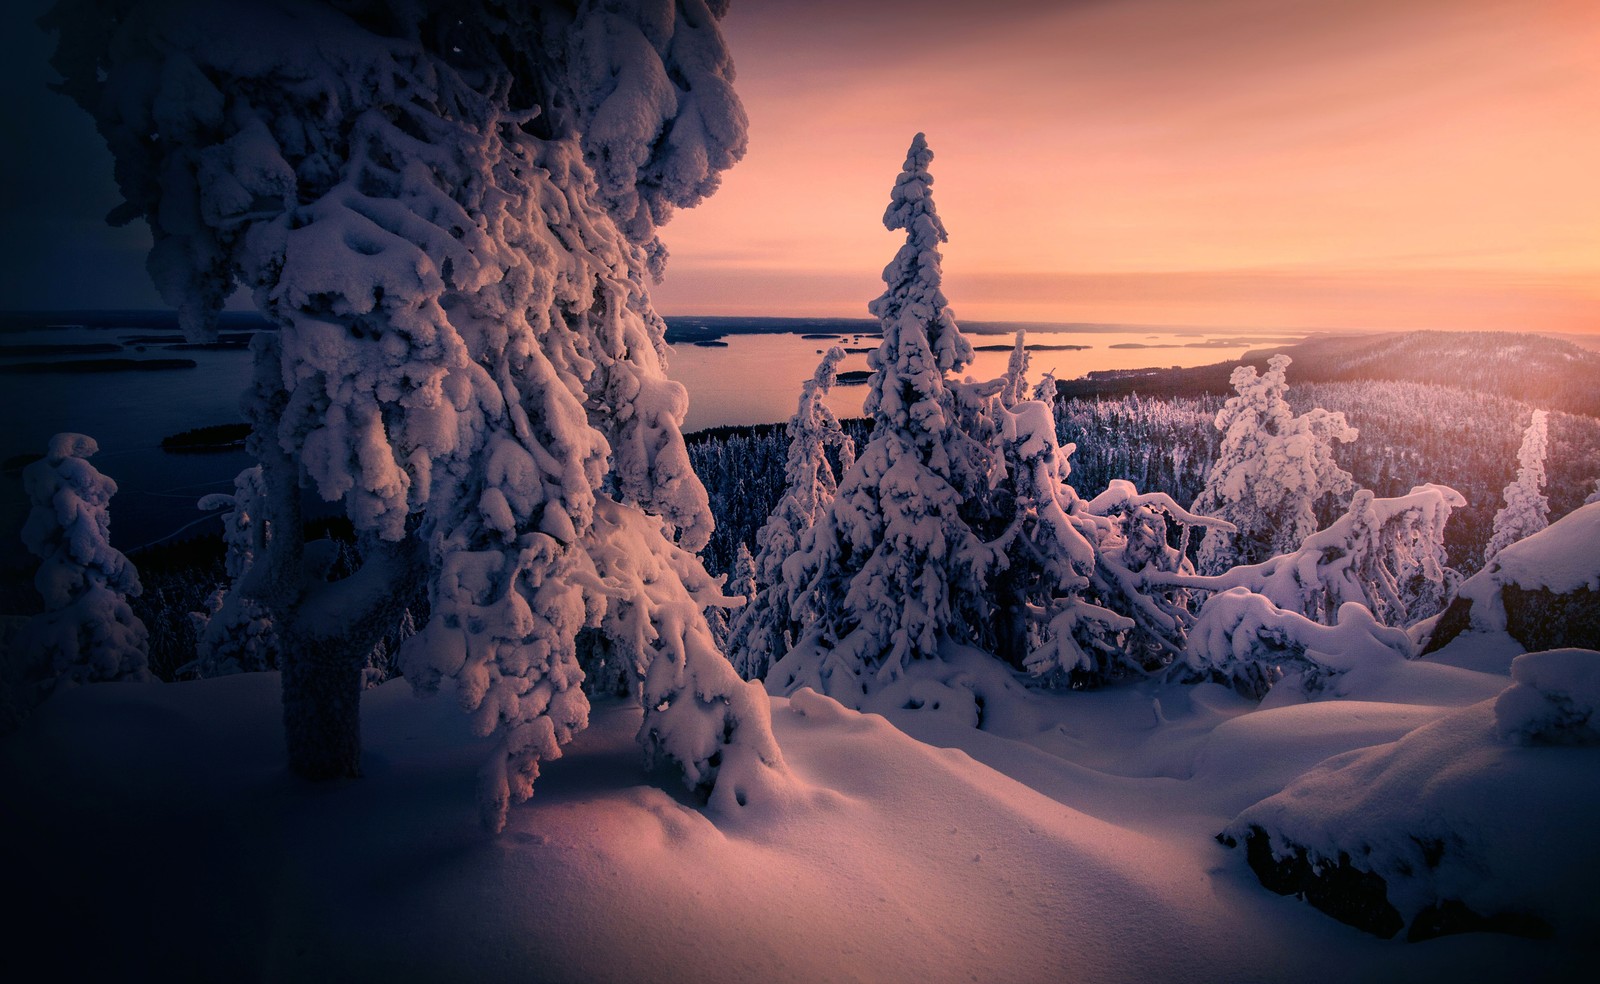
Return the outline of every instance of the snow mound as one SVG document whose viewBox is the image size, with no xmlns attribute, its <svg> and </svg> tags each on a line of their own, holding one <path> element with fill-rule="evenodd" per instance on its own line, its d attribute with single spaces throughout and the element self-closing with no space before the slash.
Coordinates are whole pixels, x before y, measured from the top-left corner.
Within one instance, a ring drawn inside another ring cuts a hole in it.
<svg viewBox="0 0 1600 984">
<path fill-rule="evenodd" d="M 1508 740 L 1524 744 L 1600 745 L 1600 652 L 1571 648 L 1520 655 L 1512 664 L 1513 685 L 1502 693 L 1495 703 L 1495 720 L 1500 734 Z"/>
</svg>

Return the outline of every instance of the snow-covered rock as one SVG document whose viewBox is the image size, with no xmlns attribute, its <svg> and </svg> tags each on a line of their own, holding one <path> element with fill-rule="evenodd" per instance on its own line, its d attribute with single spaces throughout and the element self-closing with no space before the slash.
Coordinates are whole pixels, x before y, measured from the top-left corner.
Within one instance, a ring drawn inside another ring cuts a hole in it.
<svg viewBox="0 0 1600 984">
<path fill-rule="evenodd" d="M 1600 649 L 1600 502 L 1585 504 L 1544 529 L 1501 549 L 1483 569 L 1462 584 L 1456 599 L 1433 627 L 1424 651 L 1438 650 L 1464 631 L 1507 633 L 1529 651 L 1574 647 Z"/>
<path fill-rule="evenodd" d="M 1329 914 L 1378 935 L 1393 936 L 1405 928 L 1409 939 L 1480 930 L 1585 939 L 1600 922 L 1600 904 L 1591 884 L 1600 866 L 1600 840 L 1592 835 L 1593 818 L 1600 807 L 1600 748 L 1555 748 L 1502 738 L 1508 723 L 1516 739 L 1544 731 L 1556 716 L 1562 729 L 1573 719 L 1573 705 L 1594 699 L 1594 672 L 1582 662 L 1600 654 L 1537 654 L 1502 697 L 1466 707 L 1387 744 L 1336 755 L 1236 817 L 1220 836 L 1228 843 L 1244 843 L 1249 862 L 1265 885 L 1284 894 L 1299 894 Z M 1543 687 L 1579 697 L 1567 702 L 1552 701 Z"/>
</svg>

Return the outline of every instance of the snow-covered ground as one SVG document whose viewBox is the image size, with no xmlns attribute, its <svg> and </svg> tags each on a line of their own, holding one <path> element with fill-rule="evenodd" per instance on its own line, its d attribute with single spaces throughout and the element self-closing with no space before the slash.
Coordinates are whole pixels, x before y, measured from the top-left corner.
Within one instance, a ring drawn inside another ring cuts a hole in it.
<svg viewBox="0 0 1600 984">
<path fill-rule="evenodd" d="M 1242 855 L 1214 838 L 1235 816 L 1335 754 L 1391 741 L 1506 689 L 1506 640 L 1469 634 L 1440 655 L 1346 681 L 1353 698 L 1260 709 L 1218 686 L 1139 685 L 1078 694 L 1021 690 L 991 661 L 962 652 L 917 685 L 929 699 L 921 710 L 862 715 L 807 690 L 773 702 L 773 727 L 798 781 L 786 801 L 762 803 L 732 819 L 695 804 L 670 773 L 644 774 L 635 740 L 638 708 L 603 704 L 560 761 L 548 763 L 533 801 L 513 809 L 502 836 L 484 834 L 474 800 L 475 773 L 490 750 L 449 700 L 418 701 L 400 680 L 366 693 L 364 779 L 316 786 L 291 778 L 284 765 L 277 674 L 255 673 L 173 685 L 87 685 L 54 697 L 4 749 L 6 882 L 26 913 L 7 925 L 7 961 L 49 979 L 143 979 L 649 981 L 1304 981 L 1553 980 L 1600 958 L 1570 932 L 1548 941 L 1472 933 L 1417 943 L 1379 940 L 1259 886 Z M 1600 805 L 1594 782 L 1570 791 L 1568 820 L 1529 829 L 1571 829 Z M 1559 749 L 1600 777 L 1600 749 Z M 984 731 L 970 727 L 971 694 L 984 693 Z"/>
</svg>

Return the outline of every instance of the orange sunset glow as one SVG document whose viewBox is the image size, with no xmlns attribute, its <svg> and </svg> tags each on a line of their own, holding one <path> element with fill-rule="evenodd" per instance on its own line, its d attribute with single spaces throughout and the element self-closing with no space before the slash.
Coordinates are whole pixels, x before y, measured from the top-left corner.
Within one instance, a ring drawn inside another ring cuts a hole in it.
<svg viewBox="0 0 1600 984">
<path fill-rule="evenodd" d="M 893 242 L 879 222 L 888 174 L 910 134 L 924 129 L 937 156 L 933 169 L 950 241 L 945 253 L 946 288 L 958 315 L 967 319 L 1373 328 L 1457 328 L 1600 332 L 1600 5 L 1584 0 L 1342 0 L 1309 4 L 1252 0 L 962 4 L 736 3 L 723 25 L 739 67 L 738 87 L 751 120 L 749 152 L 708 202 L 675 218 L 665 234 L 673 259 L 654 299 L 663 313 L 863 316 Z"/>
</svg>

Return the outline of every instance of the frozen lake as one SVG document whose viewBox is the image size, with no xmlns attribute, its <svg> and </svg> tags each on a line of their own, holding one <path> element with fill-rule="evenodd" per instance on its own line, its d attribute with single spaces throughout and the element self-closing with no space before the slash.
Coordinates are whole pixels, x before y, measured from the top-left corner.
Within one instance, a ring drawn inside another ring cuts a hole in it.
<svg viewBox="0 0 1600 984">
<path fill-rule="evenodd" d="M 157 339 L 176 335 L 169 315 L 109 312 L 90 318 L 11 316 L 0 334 L 0 368 L 19 363 L 85 358 L 189 359 L 193 368 L 95 373 L 0 374 L 0 460 L 42 451 L 51 434 L 72 430 L 93 436 L 102 448 L 93 463 L 120 486 L 113 510 L 113 542 L 127 551 L 187 529 L 211 528 L 193 504 L 204 493 L 230 490 L 232 477 L 251 462 L 243 453 L 172 454 L 159 449 L 160 438 L 193 428 L 242 420 L 237 401 L 249 382 L 249 353 L 242 349 L 209 350 L 175 349 Z M 711 345 L 680 341 L 673 348 L 668 372 L 690 390 L 687 431 L 713 426 L 780 422 L 792 414 L 800 389 L 830 344 L 849 349 L 840 371 L 867 371 L 867 350 L 879 344 L 864 322 L 822 339 L 797 333 L 727 334 Z M 1029 332 L 1032 380 L 1051 369 L 1063 380 L 1099 370 L 1200 365 L 1239 358 L 1246 350 L 1291 338 L 1278 332 L 1103 327 Z M 22 560 L 16 535 L 26 510 L 18 472 L 9 469 L 0 480 L 0 524 L 11 561 Z M 968 333 L 979 353 L 965 375 L 986 380 L 1004 372 L 1013 335 Z M 839 385 L 828 402 L 840 417 L 859 416 L 867 385 Z M 121 346 L 121 350 L 73 353 L 42 350 L 67 345 Z M 223 330 L 246 330 L 255 322 L 239 316 Z"/>
<path fill-rule="evenodd" d="M 811 376 L 824 351 L 833 344 L 848 350 L 839 371 L 868 371 L 866 350 L 878 346 L 877 336 L 846 334 L 823 340 L 794 334 L 734 334 L 711 346 L 682 342 L 673 346 L 669 374 L 687 387 L 691 398 L 686 430 L 729 424 L 771 423 L 785 420 L 793 413 L 802 383 Z M 1073 379 L 1094 371 L 1155 367 L 1190 367 L 1237 359 L 1250 349 L 1299 337 L 1259 332 L 1229 334 L 1212 331 L 1107 329 L 1063 331 L 1031 331 L 1027 336 L 1030 352 L 1029 380 L 1036 381 L 1049 370 L 1060 379 Z M 993 379 L 1005 372 L 1014 335 L 968 334 L 977 351 L 975 362 L 962 374 L 977 380 Z M 838 385 L 827 404 L 841 417 L 860 416 L 867 385 Z"/>
</svg>

